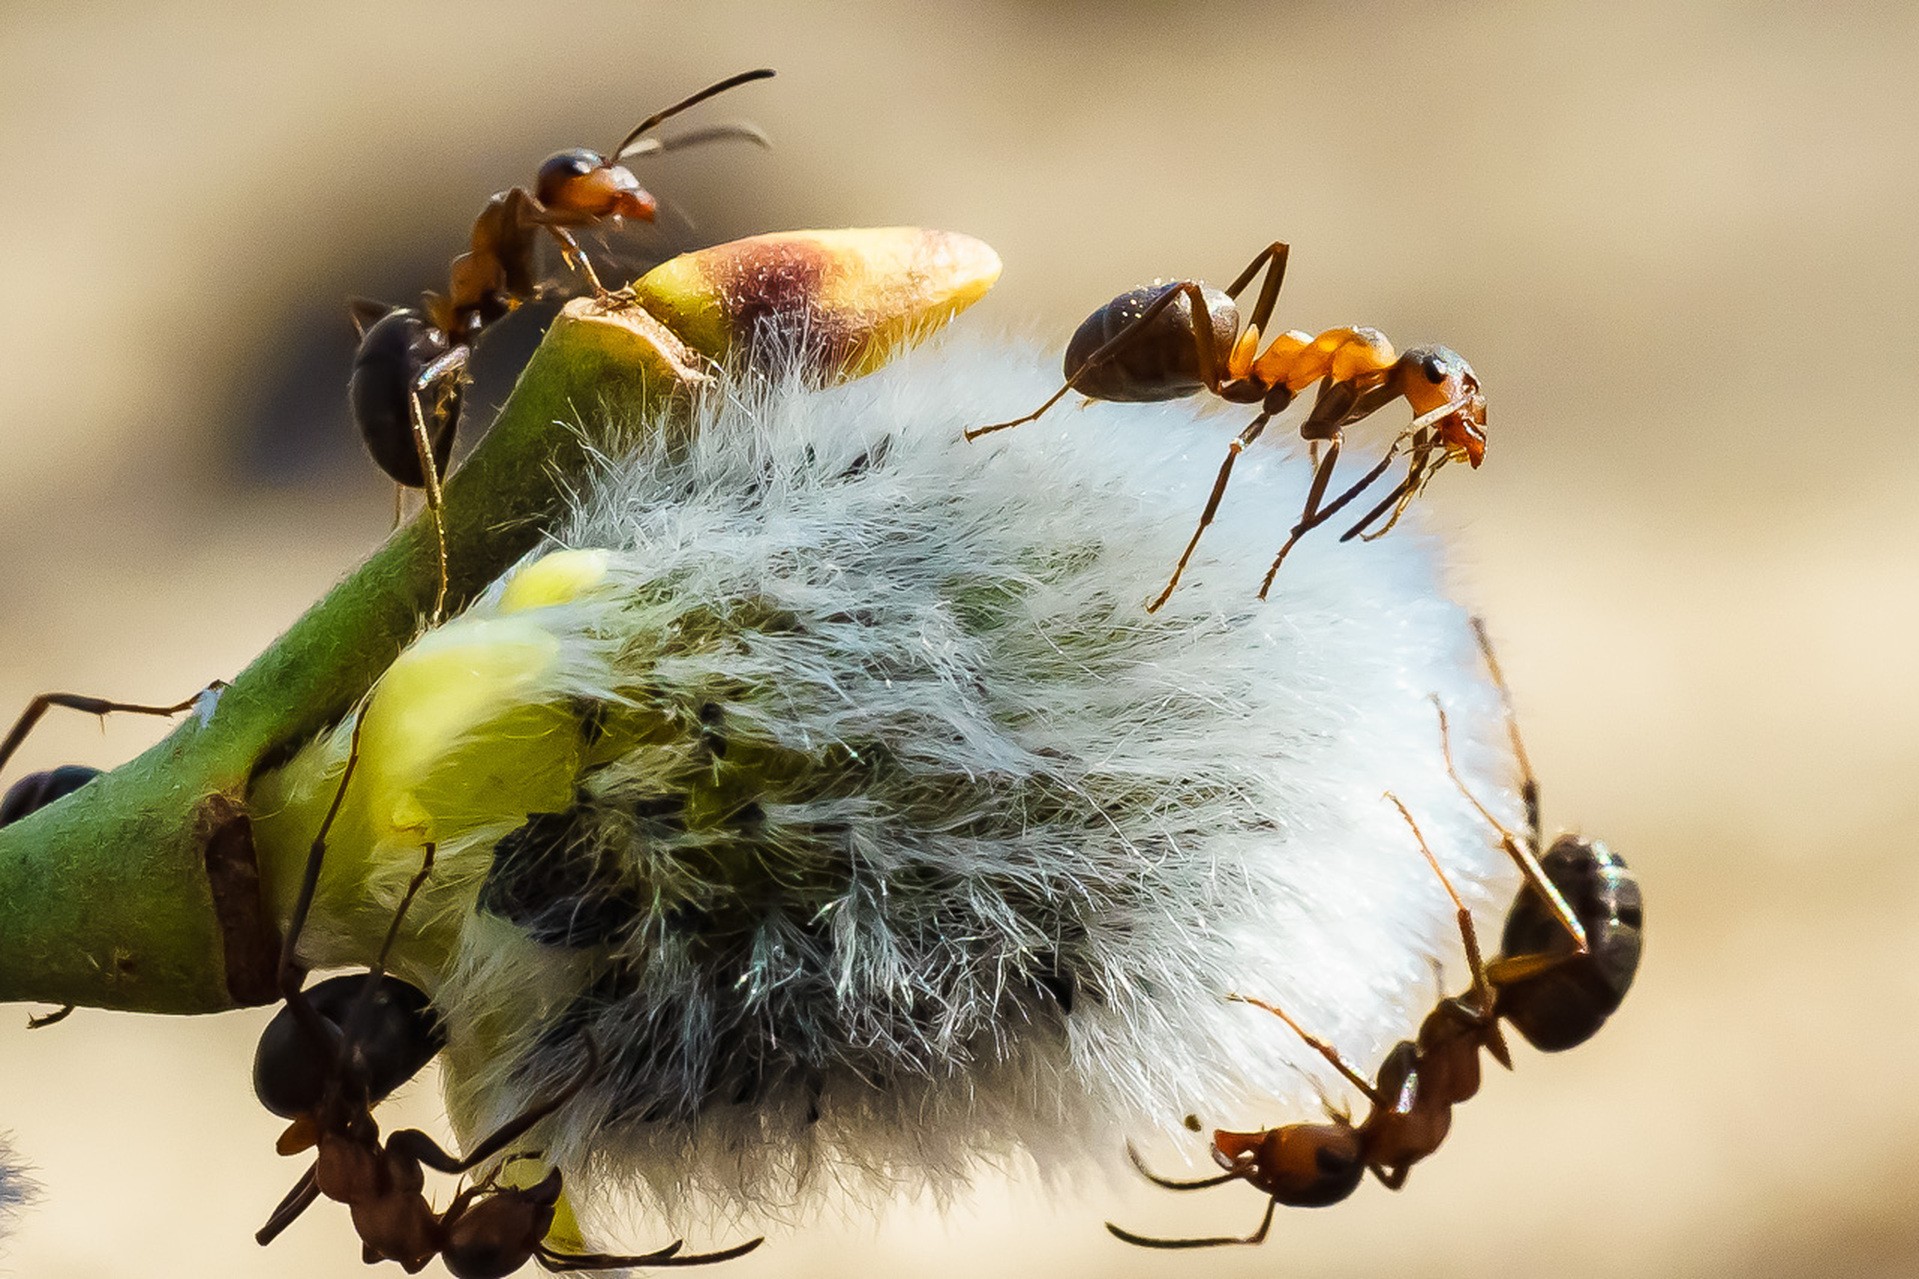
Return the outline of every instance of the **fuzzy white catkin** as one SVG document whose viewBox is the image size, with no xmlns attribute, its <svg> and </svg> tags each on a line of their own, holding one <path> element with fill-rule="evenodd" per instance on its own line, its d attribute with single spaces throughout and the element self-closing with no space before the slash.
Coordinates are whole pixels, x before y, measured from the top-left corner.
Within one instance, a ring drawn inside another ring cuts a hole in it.
<svg viewBox="0 0 1919 1279">
<path fill-rule="evenodd" d="M 11 1231 L 16 1214 L 35 1198 L 37 1191 L 24 1166 L 20 1164 L 10 1143 L 0 1138 L 0 1239 L 4 1239 Z"/>
<path fill-rule="evenodd" d="M 1436 1000 L 1466 983 L 1451 906 L 1385 791 L 1401 797 L 1489 932 L 1517 882 L 1492 834 L 1444 773 L 1434 696 L 1453 714 L 1455 754 L 1479 796 L 1509 824 L 1518 820 L 1515 763 L 1463 609 L 1446 597 L 1434 542 L 1416 517 L 1379 542 L 1338 544 L 1334 526 L 1305 539 L 1262 604 L 1253 592 L 1301 504 L 1308 470 L 1297 443 L 1277 427 L 1246 457 L 1183 585 L 1157 617 L 1144 612 L 1184 545 L 1242 413 L 1207 403 L 1063 406 L 1036 423 L 967 444 L 961 430 L 1027 410 L 1056 388 L 1055 361 L 1034 351 L 951 337 L 842 388 L 731 390 L 704 405 L 690 447 L 651 446 L 607 464 L 551 547 L 607 548 L 614 590 L 540 612 L 567 648 L 565 697 L 638 707 L 674 728 L 579 780 L 578 833 L 595 884 L 553 908 L 594 924 L 594 941 L 544 945 L 487 911 L 473 913 L 436 1001 L 454 1037 L 445 1074 L 454 1122 L 469 1141 L 575 1075 L 589 1029 L 601 1069 L 537 1137 L 589 1204 L 631 1190 L 679 1211 L 688 1194 L 753 1218 L 796 1216 L 833 1186 L 866 1200 L 953 1192 L 983 1164 L 1032 1161 L 1048 1174 L 1118 1157 L 1124 1138 L 1167 1133 L 1203 1160 L 1181 1117 L 1246 1128 L 1308 1117 L 1332 1073 L 1276 1017 L 1222 997 L 1233 990 L 1276 1001 L 1368 1072 Z M 748 799 L 689 818 L 688 791 L 737 783 Z M 1397 428 L 1390 412 L 1355 430 L 1349 466 Z M 487 850 L 454 848 L 434 873 L 485 873 Z M 603 914 L 616 899 L 634 918 L 609 931 Z M 498 588 L 467 615 L 498 611 Z"/>
</svg>

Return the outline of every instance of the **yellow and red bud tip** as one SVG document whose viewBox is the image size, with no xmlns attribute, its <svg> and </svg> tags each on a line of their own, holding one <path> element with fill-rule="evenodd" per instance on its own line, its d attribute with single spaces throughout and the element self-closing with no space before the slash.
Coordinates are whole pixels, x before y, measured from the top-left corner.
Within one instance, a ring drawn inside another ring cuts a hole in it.
<svg viewBox="0 0 1919 1279">
<path fill-rule="evenodd" d="M 851 378 L 875 371 L 905 347 L 930 334 L 985 294 L 1001 273 L 1000 258 L 987 244 L 967 235 L 913 227 L 778 232 L 746 238 L 680 256 L 654 269 L 632 286 L 638 304 L 694 349 L 719 362 L 770 354 L 776 358 L 797 348 L 821 378 Z"/>
</svg>

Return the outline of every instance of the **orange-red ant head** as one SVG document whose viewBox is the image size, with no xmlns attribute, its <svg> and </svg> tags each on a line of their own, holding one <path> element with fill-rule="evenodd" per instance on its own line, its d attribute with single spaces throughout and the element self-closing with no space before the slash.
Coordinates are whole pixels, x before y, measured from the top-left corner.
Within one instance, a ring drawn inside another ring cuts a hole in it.
<svg viewBox="0 0 1919 1279">
<path fill-rule="evenodd" d="M 1362 1135 L 1349 1122 L 1327 1124 L 1296 1124 L 1255 1132 L 1216 1131 L 1212 1140 L 1215 1161 L 1283 1204 L 1296 1207 L 1320 1207 L 1340 1202 L 1356 1189 L 1367 1165 Z"/>
<path fill-rule="evenodd" d="M 624 166 L 588 149 L 571 149 L 555 153 L 541 164 L 536 182 L 535 197 L 549 210 L 595 220 L 614 216 L 651 221 L 656 217 L 657 200 L 641 187 L 634 175 Z"/>
<path fill-rule="evenodd" d="M 1448 347 L 1436 345 L 1407 352 L 1402 358 L 1402 368 L 1406 369 L 1404 394 L 1417 415 L 1445 411 L 1431 423 L 1452 460 L 1466 460 L 1474 469 L 1481 465 L 1486 445 L 1486 402 L 1476 376 L 1466 360 Z"/>
</svg>

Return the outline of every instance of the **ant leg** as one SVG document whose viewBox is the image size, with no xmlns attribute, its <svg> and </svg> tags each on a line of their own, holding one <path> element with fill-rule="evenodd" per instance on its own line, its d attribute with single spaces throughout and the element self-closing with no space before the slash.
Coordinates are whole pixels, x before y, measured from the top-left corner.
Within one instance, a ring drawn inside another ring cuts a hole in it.
<svg viewBox="0 0 1919 1279">
<path fill-rule="evenodd" d="M 1417 497 L 1421 495 L 1433 476 L 1448 461 L 1448 455 L 1442 452 L 1436 460 L 1431 460 L 1432 448 L 1424 439 L 1416 442 L 1406 484 L 1385 525 L 1379 529 L 1359 534 L 1362 541 L 1370 542 L 1385 536 L 1394 528 Z M 1350 540 L 1356 530 L 1351 530 L 1342 536 L 1341 541 Z"/>
<path fill-rule="evenodd" d="M 1466 785 L 1456 766 L 1450 745 L 1449 721 L 1443 704 L 1435 695 L 1433 701 L 1439 714 L 1442 751 L 1448 773 L 1457 788 L 1488 823 L 1499 833 L 1502 848 L 1515 863 L 1534 890 L 1539 892 L 1574 942 L 1577 954 L 1588 954 L 1590 950 L 1585 929 L 1558 889 L 1546 875 L 1534 849 L 1502 824 Z"/>
<path fill-rule="evenodd" d="M 265 1224 L 256 1234 L 256 1242 L 262 1246 L 268 1245 L 308 1208 L 316 1201 L 320 1194 L 318 1182 L 318 1166 L 316 1161 L 304 1174 L 274 1210 Z"/>
<path fill-rule="evenodd" d="M 1128 1231 L 1110 1222 L 1105 1223 L 1109 1232 L 1122 1241 L 1143 1247 L 1165 1249 L 1181 1249 L 1233 1245 L 1257 1245 L 1265 1239 L 1273 1220 L 1278 1203 L 1278 1199 L 1270 1199 L 1259 1226 L 1252 1234 L 1244 1237 L 1213 1237 L 1182 1239 L 1168 1239 L 1144 1236 Z"/>
<path fill-rule="evenodd" d="M 365 1030 L 365 1020 L 370 1015 L 380 978 L 386 973 L 389 954 L 399 934 L 405 917 L 416 896 L 428 878 L 434 865 L 437 845 L 430 841 L 423 843 L 422 864 L 410 881 L 396 910 L 373 964 L 369 967 L 357 998 L 342 1021 L 339 1047 L 335 1069 L 335 1078 L 344 1078 L 352 1046 L 360 1042 Z"/>
<path fill-rule="evenodd" d="M 1336 428 L 1325 441 L 1328 448 L 1322 457 L 1318 452 L 1319 439 L 1312 440 L 1311 455 L 1313 476 L 1301 515 L 1289 535 L 1262 585 L 1258 598 L 1264 599 L 1272 579 L 1286 555 L 1304 532 L 1322 521 L 1319 517 L 1319 508 L 1343 447 L 1343 434 Z"/>
<path fill-rule="evenodd" d="M 1147 607 L 1147 613 L 1155 613 L 1164 605 L 1178 584 L 1201 537 L 1215 517 L 1237 457 L 1262 434 L 1271 417 L 1270 413 L 1262 412 L 1231 443 L 1197 527 L 1179 560 L 1165 588 Z"/>
<path fill-rule="evenodd" d="M 1341 535 L 1340 541 L 1344 543 L 1364 534 L 1366 529 L 1385 514 L 1405 497 L 1412 485 L 1412 480 L 1408 479 L 1395 487 L 1382 501 L 1351 528 Z"/>
<path fill-rule="evenodd" d="M 315 896 L 325 854 L 326 839 L 339 812 L 358 760 L 363 719 L 356 717 L 342 777 L 310 848 L 302 879 L 282 945 L 277 974 L 281 994 L 296 1023 L 317 1052 L 335 1051 L 336 1067 L 328 1086 L 328 1096 L 336 1094 L 344 1075 L 343 1067 L 352 1041 L 343 1027 L 337 1029 L 318 1012 L 301 987 L 304 973 L 295 960 L 298 941 Z M 281 1154 L 294 1154 L 313 1145 L 317 1139 L 307 1118 L 296 1119 L 275 1145 Z M 260 1242 L 264 1243 L 279 1232 L 277 1228 Z"/>
<path fill-rule="evenodd" d="M 581 1091 L 597 1071 L 599 1063 L 597 1047 L 591 1035 L 582 1033 L 588 1054 L 582 1068 L 566 1086 L 545 1101 L 533 1106 L 492 1133 L 464 1157 L 454 1156 L 438 1145 L 428 1134 L 416 1129 L 407 1129 L 394 1133 L 387 1143 L 389 1151 L 400 1152 L 435 1170 L 450 1174 L 461 1174 L 471 1170 L 506 1148 L 568 1102 Z"/>
<path fill-rule="evenodd" d="M 325 841 L 340 810 L 352 775 L 358 763 L 364 713 L 357 713 L 349 744 L 349 751 L 335 795 L 311 844 L 300 887 L 283 942 L 278 972 L 281 988 L 298 1017 L 302 1008 L 314 1021 L 325 1024 L 300 993 L 298 969 L 295 957 L 299 938 L 316 892 L 325 853 Z"/>
<path fill-rule="evenodd" d="M 1398 810 L 1412 831 L 1422 853 L 1455 906 L 1456 918 L 1472 978 L 1472 992 L 1478 1008 L 1489 1009 L 1492 1003 L 1492 993 L 1484 972 L 1482 956 L 1470 910 L 1460 897 L 1406 805 L 1393 792 L 1389 791 L 1384 794 Z"/>
<path fill-rule="evenodd" d="M 49 1013 L 29 1016 L 26 1025 L 29 1030 L 43 1029 L 63 1021 L 75 1011 L 76 1005 L 64 1004 Z"/>
<path fill-rule="evenodd" d="M 1389 455 L 1406 439 L 1413 439 L 1413 460 L 1405 480 L 1340 538 L 1343 543 L 1361 535 L 1367 542 L 1381 537 L 1391 530 L 1441 465 L 1451 457 L 1444 452 L 1437 462 L 1429 460 L 1435 446 L 1428 428 L 1432 423 L 1464 406 L 1464 400 L 1450 401 L 1414 418 L 1396 441 Z M 1384 528 L 1368 534 L 1364 531 L 1391 507 L 1392 517 Z M 1380 406 L 1375 404 L 1365 410 L 1369 413 Z"/>
<path fill-rule="evenodd" d="M 1152 1172 L 1144 1163 L 1135 1146 L 1129 1140 L 1126 1144 L 1126 1153 L 1134 1168 L 1149 1182 L 1166 1189 L 1180 1191 L 1210 1188 L 1243 1178 L 1245 1172 L 1239 1169 L 1231 1170 L 1221 1174 L 1198 1179 L 1182 1180 L 1169 1179 Z"/>
<path fill-rule="evenodd" d="M 1279 1007 L 1259 999 L 1230 992 L 1226 997 L 1230 1001 L 1243 1002 L 1274 1014 L 1289 1026 L 1303 1041 L 1326 1059 L 1377 1108 L 1388 1104 L 1387 1099 L 1383 1098 L 1372 1081 L 1367 1079 L 1341 1057 L 1334 1047 L 1309 1033 Z"/>
<path fill-rule="evenodd" d="M 1289 251 L 1288 243 L 1275 241 L 1255 257 L 1230 286 L 1224 290 L 1228 297 L 1236 299 L 1262 267 L 1267 269 L 1256 303 L 1248 316 L 1248 328 L 1262 332 L 1272 313 L 1285 276 Z"/>
<path fill-rule="evenodd" d="M 459 375 L 466 363 L 468 348 L 459 345 L 428 364 L 415 379 L 408 396 L 414 442 L 420 463 L 428 505 L 434 523 L 437 542 L 439 577 L 432 622 L 437 625 L 442 619 L 448 588 L 449 571 L 443 495 L 431 437 L 428 431 L 420 403 L 420 396 L 449 377 Z"/>
<path fill-rule="evenodd" d="M 1109 360 L 1179 297 L 1186 297 L 1194 318 L 1195 347 L 1202 382 L 1208 390 L 1216 392 L 1221 383 L 1219 360 L 1210 323 L 1199 323 L 1209 313 L 1199 282 L 1189 280 L 1170 284 L 1117 333 L 1092 352 L 1061 388 L 1032 413 L 1009 421 L 967 430 L 962 434 L 968 442 L 984 435 L 1011 428 L 1036 420 L 1073 389 L 1078 378 L 1087 371 Z"/>
<path fill-rule="evenodd" d="M 1484 619 L 1475 616 L 1470 620 L 1476 641 L 1500 699 L 1511 745 L 1520 770 L 1521 780 L 1520 790 L 1532 843 L 1536 849 L 1541 841 L 1540 801 L 1538 784 L 1520 734 L 1511 691 L 1496 656 Z"/>
<path fill-rule="evenodd" d="M 1357 537 L 1369 542 L 1390 532 L 1445 458 L 1443 454 L 1439 462 L 1431 461 L 1432 445 L 1427 433 L 1409 429 L 1398 437 L 1388 452 L 1388 458 L 1394 455 L 1403 442 L 1412 439 L 1407 476 L 1339 538 L 1342 543 Z M 1367 530 L 1390 509 L 1392 515 L 1385 527 L 1375 531 Z"/>
<path fill-rule="evenodd" d="M 49 709 L 57 706 L 103 717 L 110 713 L 132 713 L 164 717 L 170 717 L 192 709 L 207 692 L 223 686 L 217 682 L 190 698 L 171 706 L 161 706 L 115 702 L 95 697 L 58 692 L 43 694 L 32 699 L 0 744 L 0 769 L 4 766 Z"/>
<path fill-rule="evenodd" d="M 1290 531 L 1288 539 L 1282 546 L 1261 585 L 1257 598 L 1264 600 L 1284 560 L 1304 534 L 1329 521 L 1382 476 L 1393 460 L 1397 447 L 1396 443 L 1375 466 L 1347 490 L 1308 519 L 1304 519 Z"/>
<path fill-rule="evenodd" d="M 558 244 L 566 264 L 583 275 L 596 298 L 604 302 L 613 295 L 605 288 L 577 240 L 565 227 L 553 222 L 542 220 L 538 222 L 545 228 Z"/>
<path fill-rule="evenodd" d="M 555 1252 L 541 1244 L 535 1246 L 534 1255 L 547 1269 L 559 1272 L 657 1266 L 661 1267 L 711 1264 L 731 1260 L 751 1252 L 765 1242 L 763 1236 L 723 1250 L 697 1254 L 680 1253 L 684 1241 L 677 1241 L 653 1253 L 634 1256 L 602 1254 L 571 1254 Z"/>
</svg>

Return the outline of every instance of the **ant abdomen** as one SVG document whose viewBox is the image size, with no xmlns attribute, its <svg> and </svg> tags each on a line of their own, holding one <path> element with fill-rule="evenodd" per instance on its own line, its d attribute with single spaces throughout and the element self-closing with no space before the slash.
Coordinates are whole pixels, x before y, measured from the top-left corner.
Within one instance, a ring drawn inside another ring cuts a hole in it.
<svg viewBox="0 0 1919 1279">
<path fill-rule="evenodd" d="M 367 1105 L 379 1102 L 412 1077 L 444 1046 L 444 1033 L 423 991 L 393 976 L 349 973 L 324 980 L 303 993 L 306 1000 L 336 1034 L 328 1045 L 315 1044 L 314 1035 L 289 1007 L 282 1007 L 264 1029 L 256 1049 L 253 1076 L 257 1098 L 271 1112 L 289 1120 L 318 1109 L 329 1082 L 340 1077 L 339 1043 L 348 1019 L 358 1019 L 354 1034 L 349 1035 L 345 1077 L 365 1086 Z M 369 980 L 378 982 L 369 995 Z"/>
<path fill-rule="evenodd" d="M 367 328 L 356 354 L 348 390 L 352 415 L 370 455 L 386 474 L 403 486 L 419 488 L 427 486 L 412 426 L 411 400 L 423 370 L 450 350 L 449 338 L 416 310 L 396 307 Z M 419 393 L 436 475 L 446 472 L 459 417 L 462 383 L 458 377 L 440 378 Z"/>
<path fill-rule="evenodd" d="M 0 827 L 21 819 L 74 791 L 101 774 L 101 770 L 83 765 L 64 765 L 52 769 L 26 775 L 13 784 L 0 799 Z"/>
<path fill-rule="evenodd" d="M 1153 301 L 1183 283 L 1145 285 L 1122 294 L 1092 313 L 1080 326 L 1068 344 L 1063 361 L 1064 374 L 1074 388 L 1092 399 L 1129 402 L 1157 402 L 1193 395 L 1206 387 L 1196 350 L 1193 310 L 1189 297 L 1179 296 L 1137 331 L 1129 341 L 1098 364 L 1088 367 L 1087 359 L 1137 320 Z M 1197 285 L 1207 303 L 1217 357 L 1223 362 L 1238 336 L 1240 317 L 1236 303 L 1226 293 L 1206 285 Z"/>
<path fill-rule="evenodd" d="M 1501 943 L 1506 956 L 1565 953 L 1566 960 L 1536 975 L 1504 983 L 1498 993 L 1498 1011 L 1536 1049 L 1561 1052 L 1588 1040 L 1620 1005 L 1634 979 L 1642 950 L 1643 898 L 1639 883 L 1624 861 L 1601 843 L 1563 834 L 1539 861 L 1548 879 L 1560 891 L 1587 934 L 1589 954 L 1577 955 L 1565 928 L 1536 890 L 1524 889 L 1510 910 Z"/>
</svg>

